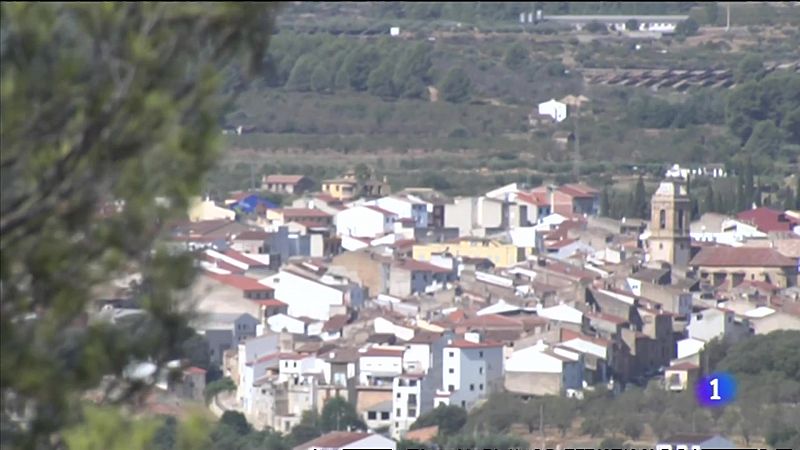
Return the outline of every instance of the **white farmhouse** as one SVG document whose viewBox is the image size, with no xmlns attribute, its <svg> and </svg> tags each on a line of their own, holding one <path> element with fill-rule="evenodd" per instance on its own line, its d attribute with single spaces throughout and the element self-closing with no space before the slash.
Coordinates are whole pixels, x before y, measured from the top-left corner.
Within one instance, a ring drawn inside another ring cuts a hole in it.
<svg viewBox="0 0 800 450">
<path fill-rule="evenodd" d="M 346 236 L 372 238 L 393 232 L 394 226 L 394 222 L 398 219 L 398 215 L 394 213 L 372 205 L 363 205 L 349 208 L 339 212 L 335 217 L 336 228 L 338 236 Z"/>
<path fill-rule="evenodd" d="M 538 104 L 538 110 L 539 114 L 548 116 L 552 118 L 557 122 L 561 122 L 567 118 L 567 105 L 558 101 L 554 99 Z"/>
<path fill-rule="evenodd" d="M 469 341 L 465 339 L 455 339 L 446 344 L 443 350 L 443 357 L 442 386 L 444 390 L 436 393 L 434 408 L 440 404 L 460 406 L 467 409 L 471 408 L 479 399 L 487 397 L 490 393 L 499 389 L 503 381 L 503 343 L 477 342 Z"/>
</svg>

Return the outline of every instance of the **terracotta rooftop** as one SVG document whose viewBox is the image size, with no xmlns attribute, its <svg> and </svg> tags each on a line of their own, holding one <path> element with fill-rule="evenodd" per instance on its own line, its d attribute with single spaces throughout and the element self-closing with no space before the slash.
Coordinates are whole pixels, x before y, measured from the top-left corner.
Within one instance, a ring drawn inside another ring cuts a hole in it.
<svg viewBox="0 0 800 450">
<path fill-rule="evenodd" d="M 560 329 L 561 335 L 561 340 L 562 342 L 574 339 L 579 339 L 591 342 L 601 346 L 608 346 L 612 344 L 612 341 L 605 339 L 591 336 L 568 329 L 564 328 Z"/>
<path fill-rule="evenodd" d="M 548 244 L 545 246 L 549 249 L 560 249 L 569 245 L 575 242 L 577 242 L 577 239 L 563 239 Z"/>
<path fill-rule="evenodd" d="M 628 320 L 622 317 L 605 313 L 598 312 L 596 313 L 589 313 L 585 314 L 590 318 L 593 318 L 605 321 L 619 325 L 623 324 L 628 323 Z"/>
<path fill-rule="evenodd" d="M 322 327 L 323 332 L 335 332 L 340 330 L 347 324 L 348 320 L 348 316 L 343 314 L 332 316 Z"/>
<path fill-rule="evenodd" d="M 738 213 L 736 217 L 741 221 L 749 223 L 754 226 L 760 231 L 764 232 L 785 231 L 791 231 L 794 226 L 800 224 L 800 222 L 787 215 L 783 212 L 766 207 L 761 207 Z"/>
<path fill-rule="evenodd" d="M 206 271 L 205 270 L 204 275 L 219 282 L 246 292 L 251 291 L 274 291 L 274 289 L 259 282 L 255 279 L 246 276 L 234 274 L 218 274 Z"/>
<path fill-rule="evenodd" d="M 250 300 L 253 302 L 261 306 L 268 307 L 282 307 L 287 306 L 287 304 L 278 300 L 274 299 L 263 299 L 259 300 Z"/>
<path fill-rule="evenodd" d="M 478 316 L 461 321 L 458 325 L 461 326 L 479 328 L 495 327 L 512 328 L 521 328 L 522 324 L 521 321 L 516 319 L 497 314 L 485 314 L 487 315 Z"/>
<path fill-rule="evenodd" d="M 294 450 L 306 450 L 312 448 L 325 449 L 323 448 L 333 449 L 346 447 L 348 445 L 367 438 L 373 435 L 366 433 L 337 431 L 328 433 L 317 438 L 294 447 Z"/>
<path fill-rule="evenodd" d="M 770 248 L 726 247 L 707 247 L 701 249 L 699 253 L 691 260 L 690 265 L 695 266 L 728 267 L 797 267 L 797 261 L 784 256 L 775 250 Z"/>
<path fill-rule="evenodd" d="M 263 267 L 267 265 L 262 262 L 256 260 L 249 257 L 244 254 L 237 251 L 231 249 L 227 249 L 222 253 L 230 258 L 240 262 L 246 264 L 251 267 Z"/>
<path fill-rule="evenodd" d="M 683 362 L 666 368 L 667 371 L 674 370 L 682 371 L 685 370 L 685 371 L 692 370 L 697 370 L 700 368 L 698 365 L 687 362 Z"/>
<path fill-rule="evenodd" d="M 582 184 L 569 184 L 561 186 L 557 189 L 560 192 L 576 198 L 582 198 L 593 197 L 599 194 L 599 191 L 589 186 Z"/>
<path fill-rule="evenodd" d="M 281 184 L 296 184 L 306 177 L 302 175 L 270 175 L 264 178 L 264 183 Z"/>
<path fill-rule="evenodd" d="M 504 345 L 499 342 L 482 342 L 478 343 L 469 341 L 465 339 L 455 339 L 449 344 L 445 347 L 465 349 L 490 348 L 502 347 Z"/>
<path fill-rule="evenodd" d="M 521 201 L 530 204 L 538 206 L 544 206 L 549 205 L 549 197 L 547 193 L 541 192 L 521 192 L 517 194 L 518 201 Z"/>
<path fill-rule="evenodd" d="M 432 264 L 425 262 L 412 259 L 402 259 L 394 263 L 396 266 L 411 271 L 420 271 L 436 273 L 449 273 L 452 271 L 445 268 Z"/>
<path fill-rule="evenodd" d="M 287 208 L 281 209 L 276 211 L 280 213 L 286 218 L 313 217 L 331 217 L 331 215 L 323 211 L 318 209 L 306 208 Z"/>
<path fill-rule="evenodd" d="M 411 344 L 429 344 L 434 342 L 440 338 L 442 334 L 424 330 L 418 330 L 415 334 L 413 338 L 405 342 Z"/>
<path fill-rule="evenodd" d="M 405 350 L 401 349 L 396 349 L 375 347 L 371 347 L 360 353 L 361 356 L 372 357 L 402 357 Z"/>
<path fill-rule="evenodd" d="M 272 233 L 268 233 L 263 231 L 244 231 L 236 236 L 235 240 L 248 240 L 261 241 L 269 239 L 272 235 Z"/>
</svg>

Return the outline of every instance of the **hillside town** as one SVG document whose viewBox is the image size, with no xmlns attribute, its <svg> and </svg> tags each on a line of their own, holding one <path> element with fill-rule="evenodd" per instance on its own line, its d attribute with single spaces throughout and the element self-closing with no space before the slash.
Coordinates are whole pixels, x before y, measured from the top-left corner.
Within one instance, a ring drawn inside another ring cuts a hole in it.
<svg viewBox="0 0 800 450">
<path fill-rule="evenodd" d="M 704 371 L 704 347 L 714 339 L 732 343 L 777 330 L 800 330 L 800 212 L 757 207 L 730 217 L 710 212 L 691 222 L 686 182 L 679 176 L 664 177 L 650 200 L 651 220 L 601 218 L 600 191 L 582 183 L 533 187 L 513 183 L 475 197 L 449 198 L 424 186 L 390 193 L 386 182 L 349 173 L 339 179 L 316 181 L 300 175 L 265 175 L 261 191 L 235 193 L 222 200 L 196 199 L 188 212 L 188 220 L 169 224 L 168 241 L 175 251 L 190 251 L 200 273 L 188 296 L 198 314 L 192 326 L 206 341 L 210 362 L 236 387 L 209 400 L 212 412 L 240 411 L 255 428 L 287 432 L 300 423 L 304 411 L 321 409 L 328 399 L 340 397 L 350 402 L 379 442 L 407 438 L 416 419 L 443 404 L 471 410 L 493 393 L 503 391 L 523 399 L 546 395 L 579 398 L 600 387 L 619 393 L 629 385 L 643 385 L 656 380 L 665 391 L 687 391 Z M 180 396 L 202 399 L 206 370 L 190 366 L 176 385 L 162 387 Z M 136 305 L 102 302 L 114 317 L 135 313 Z M 278 207 L 263 195 L 271 192 L 287 195 L 287 206 Z M 373 439 L 371 434 L 346 433 L 338 438 Z"/>
</svg>

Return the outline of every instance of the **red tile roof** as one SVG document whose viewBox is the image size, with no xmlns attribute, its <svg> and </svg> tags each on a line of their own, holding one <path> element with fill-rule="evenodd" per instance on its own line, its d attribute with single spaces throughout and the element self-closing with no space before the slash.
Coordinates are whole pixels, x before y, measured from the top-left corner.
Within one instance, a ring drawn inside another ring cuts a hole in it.
<svg viewBox="0 0 800 450">
<path fill-rule="evenodd" d="M 699 370 L 700 366 L 687 362 L 683 362 L 666 368 L 666 370 L 671 371 L 682 371 Z"/>
<path fill-rule="evenodd" d="M 241 275 L 233 274 L 216 274 L 205 270 L 204 275 L 210 278 L 227 285 L 241 290 L 245 292 L 254 291 L 266 291 L 273 292 L 274 289 L 261 283 L 255 279 Z"/>
<path fill-rule="evenodd" d="M 591 198 L 599 195 L 599 191 L 589 186 L 582 184 L 569 184 L 558 187 L 558 191 L 565 194 L 575 198 Z"/>
<path fill-rule="evenodd" d="M 302 175 L 269 175 L 263 180 L 267 183 L 278 184 L 289 184 L 293 185 L 298 183 L 305 177 Z"/>
<path fill-rule="evenodd" d="M 574 339 L 579 339 L 591 342 L 601 346 L 608 346 L 612 344 L 612 341 L 598 337 L 594 337 L 568 329 L 562 327 L 561 332 L 561 340 L 562 342 Z"/>
<path fill-rule="evenodd" d="M 203 261 L 214 264 L 218 269 L 224 270 L 230 272 L 234 274 L 243 274 L 245 271 L 241 268 L 228 263 L 224 261 L 204 253 L 198 257 Z"/>
<path fill-rule="evenodd" d="M 256 267 L 263 267 L 268 265 L 254 259 L 250 258 L 243 254 L 237 251 L 230 249 L 223 251 L 224 255 L 239 262 L 246 264 L 251 268 Z"/>
<path fill-rule="evenodd" d="M 263 299 L 261 300 L 251 300 L 255 303 L 265 307 L 282 307 L 287 306 L 287 304 L 278 300 L 274 299 Z"/>
<path fill-rule="evenodd" d="M 701 249 L 699 253 L 690 262 L 690 266 L 735 267 L 797 267 L 797 261 L 782 255 L 774 249 L 768 248 L 726 247 L 707 247 Z"/>
<path fill-rule="evenodd" d="M 466 340 L 467 339 L 456 339 L 451 343 L 445 346 L 451 348 L 469 349 L 486 348 L 493 348 L 502 347 L 504 343 L 496 342 L 482 342 L 478 343 Z"/>
<path fill-rule="evenodd" d="M 332 316 L 323 326 L 322 331 L 325 332 L 333 332 L 340 331 L 347 324 L 348 320 L 348 316 L 343 314 Z"/>
<path fill-rule="evenodd" d="M 463 320 L 458 324 L 459 326 L 479 328 L 497 327 L 510 328 L 522 328 L 522 324 L 521 321 L 516 319 L 497 314 L 487 314 Z"/>
<path fill-rule="evenodd" d="M 262 231 L 244 231 L 236 236 L 235 240 L 247 240 L 262 241 L 267 239 L 273 234 Z"/>
<path fill-rule="evenodd" d="M 533 192 L 519 192 L 517 195 L 517 200 L 526 203 L 538 206 L 545 206 L 549 205 L 549 195 L 544 192 Z"/>
<path fill-rule="evenodd" d="M 205 375 L 207 371 L 204 369 L 198 367 L 192 366 L 184 370 L 184 372 L 187 373 L 199 375 Z"/>
<path fill-rule="evenodd" d="M 800 221 L 794 219 L 782 212 L 766 207 L 761 207 L 738 213 L 736 217 L 740 220 L 751 224 L 762 232 L 785 231 L 791 231 L 794 226 L 800 224 Z"/>
<path fill-rule="evenodd" d="M 280 213 L 286 218 L 314 217 L 331 217 L 331 215 L 325 212 L 318 209 L 304 208 L 285 208 L 276 211 Z"/>
<path fill-rule="evenodd" d="M 591 313 L 585 314 L 589 317 L 613 323 L 619 325 L 624 324 L 629 322 L 628 320 L 622 317 L 605 313 L 598 312 L 596 313 Z"/>
<path fill-rule="evenodd" d="M 395 263 L 396 266 L 410 271 L 420 271 L 436 273 L 450 273 L 451 270 L 425 262 L 412 259 L 402 259 Z"/>
<path fill-rule="evenodd" d="M 341 448 L 372 436 L 371 434 L 354 432 L 347 432 L 337 431 L 335 432 L 331 432 L 312 440 L 296 446 L 293 450 L 316 448 Z"/>
<path fill-rule="evenodd" d="M 393 349 L 377 347 L 371 347 L 366 350 L 360 353 L 360 356 L 373 357 L 402 357 L 405 351 L 401 349 Z"/>
<path fill-rule="evenodd" d="M 741 288 L 752 287 L 758 290 L 773 293 L 781 290 L 781 288 L 767 282 L 758 280 L 745 280 L 737 285 L 736 288 Z"/>
<path fill-rule="evenodd" d="M 560 249 L 569 245 L 577 241 L 577 239 L 563 239 L 548 244 L 545 246 L 549 249 Z"/>
</svg>

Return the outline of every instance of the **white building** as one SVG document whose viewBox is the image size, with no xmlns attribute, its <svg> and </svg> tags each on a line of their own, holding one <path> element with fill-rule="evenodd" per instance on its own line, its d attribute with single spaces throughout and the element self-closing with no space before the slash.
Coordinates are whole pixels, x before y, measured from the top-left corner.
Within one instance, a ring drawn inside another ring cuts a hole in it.
<svg viewBox="0 0 800 450">
<path fill-rule="evenodd" d="M 345 313 L 348 305 L 359 306 L 363 303 L 364 292 L 362 288 L 343 277 L 326 274 L 316 278 L 300 273 L 293 268 L 282 268 L 279 273 L 259 280 L 264 284 L 272 287 L 275 291 L 275 296 L 288 305 L 288 315 L 296 318 L 303 317 L 325 321 L 336 315 Z"/>
<path fill-rule="evenodd" d="M 351 432 L 338 431 L 328 433 L 315 439 L 296 446 L 291 450 L 322 450 L 367 449 L 396 450 L 397 446 L 395 441 L 378 434 L 374 434 Z"/>
<path fill-rule="evenodd" d="M 515 351 L 505 363 L 505 387 L 508 391 L 522 395 L 569 395 L 581 391 L 583 387 L 583 359 L 580 352 L 562 347 L 551 347 L 540 340 L 536 345 Z"/>
<path fill-rule="evenodd" d="M 405 347 L 401 346 L 373 346 L 360 350 L 359 363 L 359 384 L 367 386 L 375 386 L 392 385 L 393 379 L 403 373 L 403 355 L 405 351 Z"/>
<path fill-rule="evenodd" d="M 416 228 L 427 228 L 429 221 L 429 204 L 426 202 L 412 195 L 392 195 L 368 202 L 368 205 L 376 206 L 383 210 L 396 214 L 399 219 L 413 219 Z"/>
<path fill-rule="evenodd" d="M 448 342 L 443 349 L 442 380 L 442 391 L 437 392 L 434 407 L 440 404 L 447 404 L 459 406 L 469 409 L 481 398 L 487 397 L 489 393 L 499 388 L 502 383 L 503 375 L 503 347 L 502 343 L 475 342 L 462 339 L 456 339 Z"/>
<path fill-rule="evenodd" d="M 691 314 L 689 324 L 687 325 L 688 337 L 706 342 L 718 337 L 723 340 L 733 343 L 751 334 L 749 322 L 747 319 L 740 319 L 736 317 L 733 311 L 714 308 L 711 308 Z"/>
<path fill-rule="evenodd" d="M 536 310 L 538 316 L 554 321 L 583 325 L 583 313 L 579 310 L 571 306 L 561 303 L 551 307 L 542 307 L 541 304 L 537 304 Z"/>
<path fill-rule="evenodd" d="M 548 116 L 552 118 L 557 122 L 561 122 L 567 118 L 567 105 L 558 101 L 554 99 L 538 104 L 538 112 L 540 115 L 544 115 Z"/>
<path fill-rule="evenodd" d="M 238 346 L 238 367 L 239 379 L 237 385 L 237 398 L 245 413 L 252 412 L 254 405 L 253 399 L 254 395 L 253 388 L 255 380 L 263 376 L 269 367 L 277 369 L 279 349 L 279 335 L 272 334 L 260 336 L 243 341 Z"/>
<path fill-rule="evenodd" d="M 434 392 L 423 392 L 423 374 L 405 374 L 394 379 L 392 397 L 393 401 L 392 416 L 392 423 L 390 427 L 393 438 L 400 439 L 402 435 L 417 419 L 420 415 L 424 414 L 423 407 L 423 396 L 433 396 Z"/>
<path fill-rule="evenodd" d="M 396 214 L 373 205 L 364 205 L 360 206 L 354 206 L 337 213 L 334 219 L 338 236 L 345 236 L 373 238 L 389 233 L 394 230 L 394 223 L 400 217 Z"/>
</svg>

